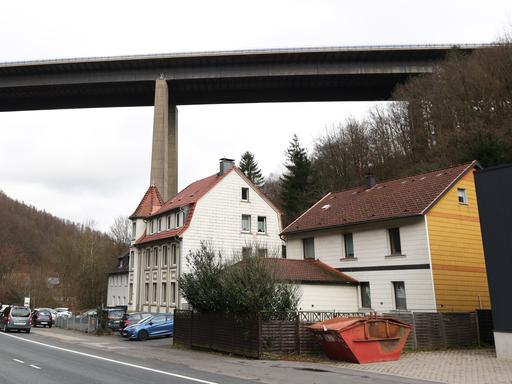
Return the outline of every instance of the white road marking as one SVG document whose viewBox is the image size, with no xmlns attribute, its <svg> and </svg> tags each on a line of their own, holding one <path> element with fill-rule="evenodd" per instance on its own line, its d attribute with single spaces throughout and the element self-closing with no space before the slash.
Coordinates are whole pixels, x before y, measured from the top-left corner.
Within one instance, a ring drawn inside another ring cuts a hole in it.
<svg viewBox="0 0 512 384">
<path fill-rule="evenodd" d="M 36 369 L 41 369 L 41 368 L 35 365 L 30 364 L 29 366 Z"/>
<path fill-rule="evenodd" d="M 24 364 L 24 361 L 17 359 L 13 359 L 13 361 L 23 364 Z"/>
<path fill-rule="evenodd" d="M 99 356 L 87 353 L 81 352 L 52 345 L 40 342 L 34 340 L 24 339 L 24 338 L 6 333 L 0 333 L 0 335 L 17 339 L 24 342 L 31 343 L 62 351 L 96 359 L 134 368 L 135 368 L 160 374 L 179 378 L 195 382 L 206 384 L 218 384 L 220 383 L 200 379 L 188 376 L 178 374 L 166 371 L 159 370 L 147 367 L 129 363 L 117 360 L 106 358 Z M 19 360 L 13 359 L 14 360 L 23 363 L 23 362 Z"/>
</svg>

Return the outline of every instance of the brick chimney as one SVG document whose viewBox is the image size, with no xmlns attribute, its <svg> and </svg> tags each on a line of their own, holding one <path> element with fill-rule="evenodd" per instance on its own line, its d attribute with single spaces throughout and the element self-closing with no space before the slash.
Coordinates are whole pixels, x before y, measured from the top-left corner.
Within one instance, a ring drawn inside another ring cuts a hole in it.
<svg viewBox="0 0 512 384">
<path fill-rule="evenodd" d="M 219 171 L 219 175 L 222 175 L 231 169 L 235 165 L 233 159 L 223 158 L 220 159 Z"/>
</svg>

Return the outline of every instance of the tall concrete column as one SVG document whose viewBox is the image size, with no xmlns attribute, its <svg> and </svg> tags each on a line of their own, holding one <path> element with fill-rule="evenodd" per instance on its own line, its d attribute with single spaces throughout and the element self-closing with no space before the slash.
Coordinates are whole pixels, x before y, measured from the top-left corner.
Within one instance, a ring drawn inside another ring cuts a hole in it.
<svg viewBox="0 0 512 384">
<path fill-rule="evenodd" d="M 176 105 L 170 100 L 167 83 L 165 79 L 157 79 L 155 85 L 154 117 L 152 150 L 151 171 L 150 183 L 157 187 L 165 201 L 177 193 L 178 152 L 178 142 L 177 131 L 178 125 Z"/>
</svg>

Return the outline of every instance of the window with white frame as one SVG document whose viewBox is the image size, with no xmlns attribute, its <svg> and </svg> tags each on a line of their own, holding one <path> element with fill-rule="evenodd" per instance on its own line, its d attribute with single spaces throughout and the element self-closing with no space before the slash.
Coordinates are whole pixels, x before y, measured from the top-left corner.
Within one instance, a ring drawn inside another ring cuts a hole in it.
<svg viewBox="0 0 512 384">
<path fill-rule="evenodd" d="M 249 215 L 242 215 L 241 226 L 241 230 L 244 232 L 250 232 L 251 230 L 251 216 Z"/>
<path fill-rule="evenodd" d="M 167 222 L 166 226 L 168 230 L 171 229 L 171 215 L 167 215 L 166 218 L 166 224 Z"/>
<path fill-rule="evenodd" d="M 263 234 L 267 232 L 266 219 L 266 217 L 262 216 L 258 216 L 257 221 L 257 231 L 258 233 Z"/>
<path fill-rule="evenodd" d="M 152 235 L 155 231 L 155 224 L 154 220 L 151 220 L 150 225 L 150 232 Z"/>
<path fill-rule="evenodd" d="M 167 302 L 167 284 L 166 282 L 162 282 L 161 291 L 161 303 L 164 304 Z"/>
<path fill-rule="evenodd" d="M 395 308 L 398 310 L 405 310 L 407 309 L 406 300 L 406 296 L 405 285 L 403 281 L 394 281 L 396 282 L 392 282 L 393 286 L 395 304 Z"/>
<path fill-rule="evenodd" d="M 310 238 L 304 238 L 303 241 L 303 253 L 304 259 L 315 259 L 315 255 L 314 238 L 312 237 Z"/>
<path fill-rule="evenodd" d="M 144 292 L 144 302 L 147 303 L 149 302 L 149 283 L 145 283 Z"/>
<path fill-rule="evenodd" d="M 152 302 L 155 303 L 157 302 L 157 283 L 153 283 L 152 286 Z"/>
<path fill-rule="evenodd" d="M 249 188 L 246 187 L 242 187 L 241 190 L 241 200 L 244 201 L 249 201 Z"/>
<path fill-rule="evenodd" d="M 132 223 L 132 240 L 135 240 L 136 238 L 136 223 L 134 220 Z"/>
<path fill-rule="evenodd" d="M 467 200 L 466 189 L 462 188 L 458 188 L 457 191 L 458 200 L 459 204 L 467 204 Z"/>
<path fill-rule="evenodd" d="M 350 258 L 354 258 L 354 253 L 353 234 L 351 233 L 347 233 L 343 235 L 344 237 L 344 244 L 345 258 L 350 259 Z"/>
<path fill-rule="evenodd" d="M 154 247 L 153 252 L 153 266 L 156 267 L 158 266 L 158 248 L 156 247 Z"/>
<path fill-rule="evenodd" d="M 162 218 L 158 218 L 158 232 L 162 231 Z"/>
<path fill-rule="evenodd" d="M 242 247 L 242 259 L 246 258 L 251 257 L 252 253 L 252 247 Z"/>
<path fill-rule="evenodd" d="M 134 265 L 134 251 L 130 251 L 129 261 L 130 269 L 133 269 Z"/>
<path fill-rule="evenodd" d="M 180 211 L 176 213 L 176 228 L 183 226 L 184 222 L 184 211 Z"/>
<path fill-rule="evenodd" d="M 401 243 L 400 232 L 399 228 L 389 228 L 388 230 L 390 249 L 390 254 L 393 255 L 400 255 L 402 254 Z"/>
<path fill-rule="evenodd" d="M 178 254 L 178 248 L 176 244 L 172 244 L 171 247 L 171 261 L 173 266 L 176 266 L 177 262 Z"/>
<path fill-rule="evenodd" d="M 146 251 L 145 260 L 145 264 L 146 268 L 150 268 L 150 257 L 151 257 L 150 253 L 150 249 L 147 249 Z"/>
<path fill-rule="evenodd" d="M 257 250 L 257 256 L 260 257 L 266 257 L 268 256 L 268 252 L 267 248 L 262 247 L 258 247 Z"/>
<path fill-rule="evenodd" d="M 371 307 L 371 300 L 370 283 L 368 282 L 360 282 L 360 290 L 361 304 L 361 308 L 370 309 Z"/>
<path fill-rule="evenodd" d="M 171 282 L 171 293 L 170 291 L 171 296 L 171 300 L 170 300 L 172 304 L 175 304 L 176 302 L 176 284 L 175 282 Z"/>
<path fill-rule="evenodd" d="M 167 246 L 163 246 L 162 249 L 162 264 L 165 268 L 167 266 L 168 262 L 168 248 Z"/>
<path fill-rule="evenodd" d="M 130 283 L 129 288 L 129 294 L 128 299 L 130 304 L 132 303 L 133 299 L 133 283 Z"/>
</svg>

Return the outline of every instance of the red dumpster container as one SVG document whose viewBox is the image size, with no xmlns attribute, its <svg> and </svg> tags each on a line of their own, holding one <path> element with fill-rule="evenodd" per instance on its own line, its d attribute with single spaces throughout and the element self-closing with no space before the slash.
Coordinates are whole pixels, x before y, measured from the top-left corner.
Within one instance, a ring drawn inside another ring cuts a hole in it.
<svg viewBox="0 0 512 384">
<path fill-rule="evenodd" d="M 365 363 L 398 360 L 411 330 L 411 325 L 395 319 L 386 317 L 360 317 L 356 318 L 337 318 L 314 324 L 308 327 L 312 331 L 329 359 L 347 361 L 361 364 Z"/>
</svg>

